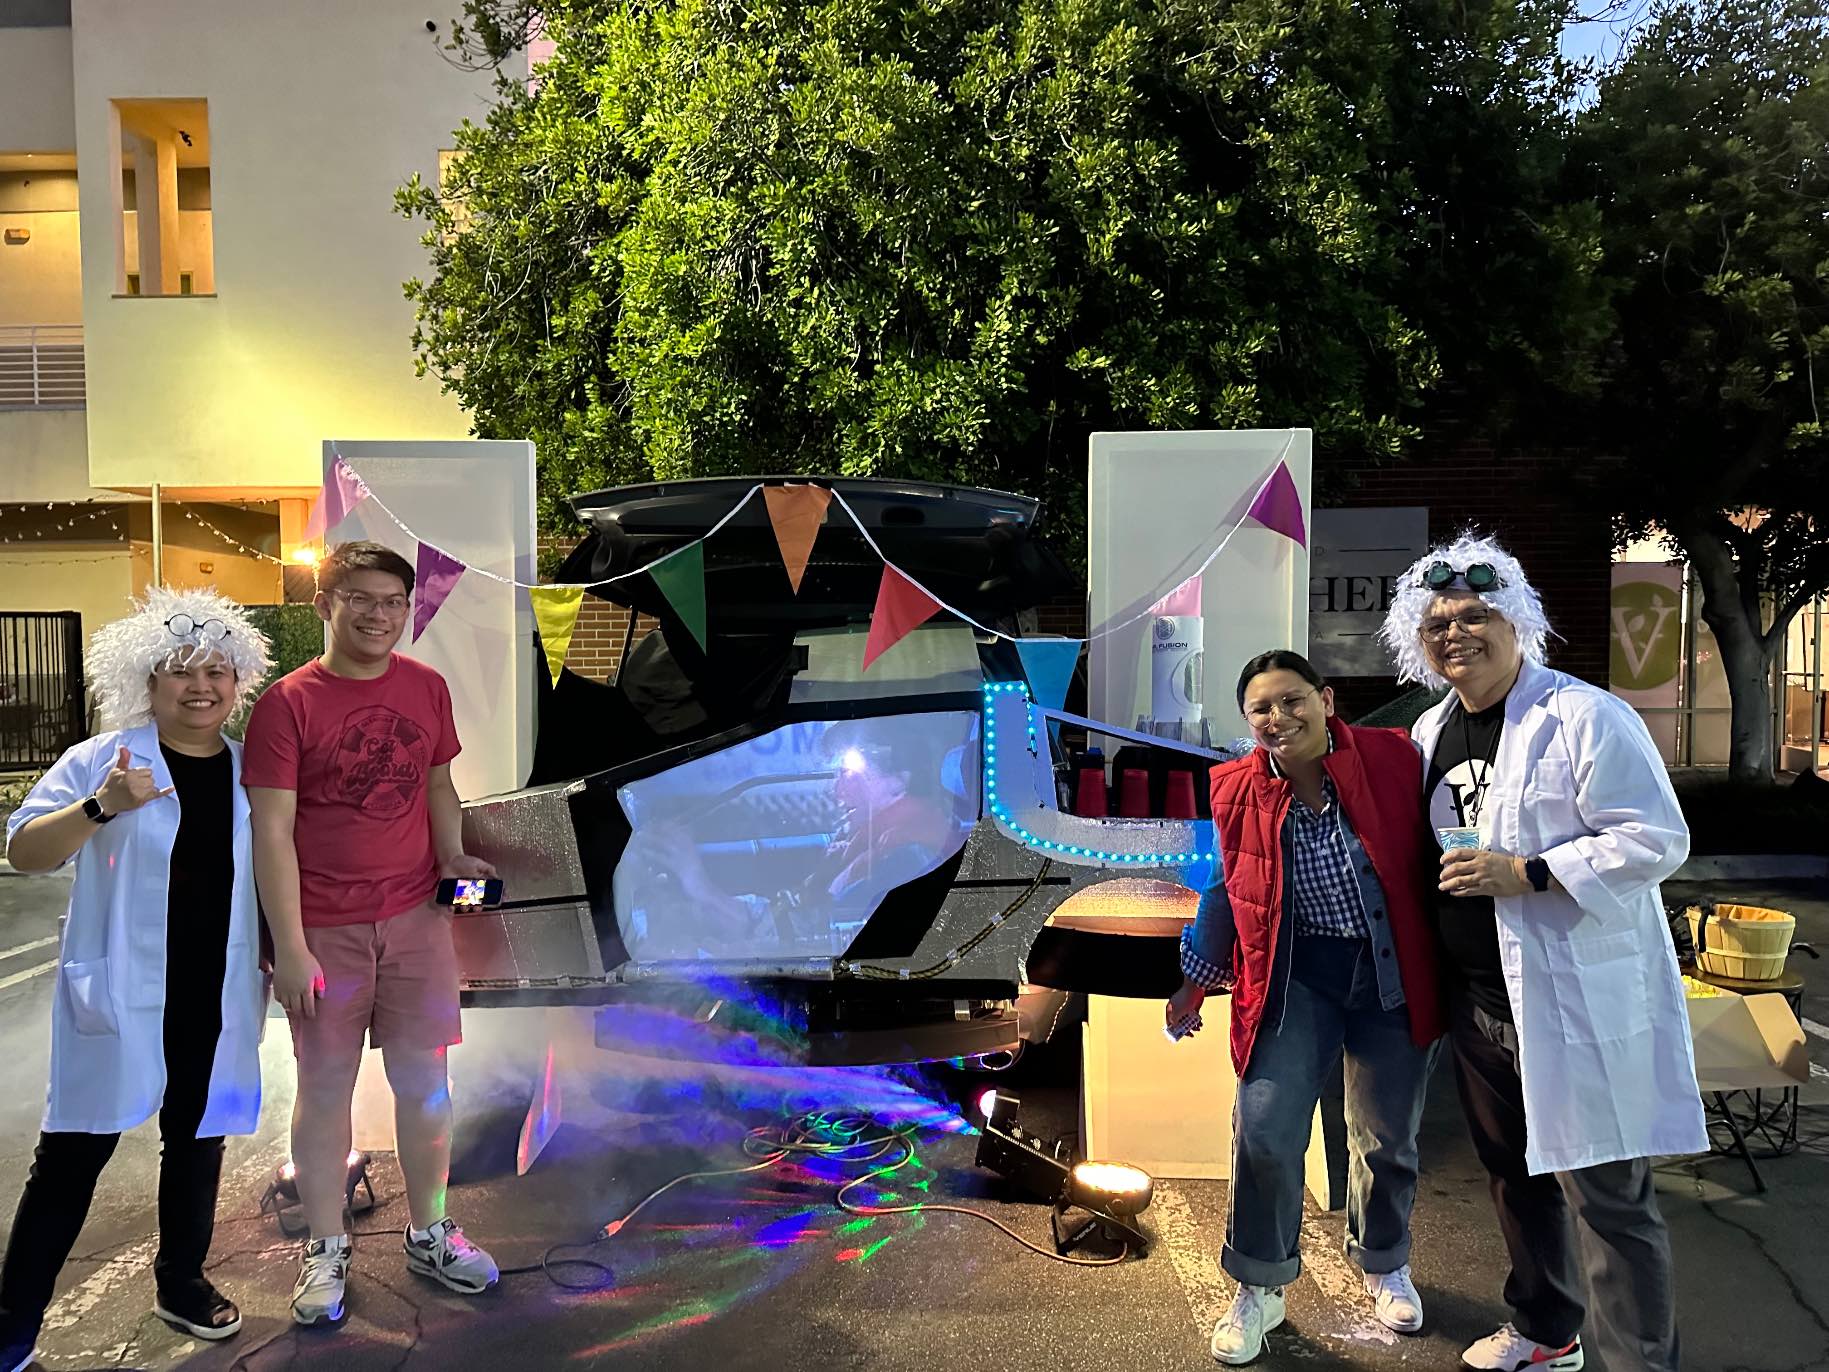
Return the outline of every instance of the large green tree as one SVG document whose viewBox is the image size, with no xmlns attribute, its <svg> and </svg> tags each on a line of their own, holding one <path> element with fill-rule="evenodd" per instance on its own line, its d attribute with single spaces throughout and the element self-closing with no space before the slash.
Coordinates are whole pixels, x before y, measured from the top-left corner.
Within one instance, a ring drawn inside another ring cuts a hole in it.
<svg viewBox="0 0 1829 1372">
<path fill-rule="evenodd" d="M 1570 160 L 1569 207 L 1597 221 L 1601 251 L 1594 285 L 1609 314 L 1601 346 L 1588 354 L 1583 446 L 1610 455 L 1597 474 L 1626 534 L 1662 530 L 1693 564 L 1703 589 L 1701 610 L 1721 649 L 1732 693 L 1732 773 L 1743 779 L 1771 778 L 1771 668 L 1790 623 L 1811 598 L 1829 589 L 1829 448 L 1822 421 L 1829 404 L 1829 32 L 1819 0 L 1710 0 L 1663 8 L 1599 85 L 1596 99 L 1577 121 Z"/>
<path fill-rule="evenodd" d="M 1418 402 L 1440 376 L 1439 351 L 1417 321 L 1433 318 L 1463 365 L 1524 351 L 1562 275 L 1535 269 L 1557 245 L 1508 197 L 1556 170 L 1536 157 L 1563 94 L 1554 43 L 1566 6 L 1534 0 L 1155 0 L 557 0 L 538 9 L 556 52 L 533 85 L 508 81 L 484 124 L 464 127 L 444 186 L 409 185 L 402 209 L 427 221 L 433 274 L 412 284 L 420 361 L 458 394 L 484 436 L 532 436 L 539 444 L 543 505 L 600 482 L 743 472 L 885 474 L 998 485 L 1042 494 L 1075 525 L 1088 433 L 1096 429 L 1312 425 L 1333 467 L 1395 455 L 1414 434 Z M 470 0 L 466 52 L 494 60 L 525 39 L 531 11 L 521 0 Z"/>
</svg>

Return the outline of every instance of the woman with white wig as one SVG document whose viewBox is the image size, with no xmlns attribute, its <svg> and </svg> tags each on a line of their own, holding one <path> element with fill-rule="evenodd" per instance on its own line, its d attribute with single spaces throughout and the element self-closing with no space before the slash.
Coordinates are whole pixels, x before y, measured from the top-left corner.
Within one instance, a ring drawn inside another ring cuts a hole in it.
<svg viewBox="0 0 1829 1372">
<path fill-rule="evenodd" d="M 41 779 L 7 824 L 7 857 L 22 872 L 44 872 L 76 863 L 53 1000 L 51 1076 L 43 1129 L 0 1270 L 0 1372 L 29 1365 L 53 1286 L 86 1218 L 97 1181 L 122 1132 L 159 1113 L 162 1142 L 155 1314 L 203 1340 L 227 1338 L 240 1328 L 240 1312 L 206 1278 L 225 1135 L 255 1130 L 260 1100 L 258 1045 L 264 1009 L 248 806 L 239 779 L 239 747 L 221 732 L 259 687 L 270 666 L 268 643 L 236 604 L 211 592 L 154 588 L 132 615 L 102 628 L 93 636 L 87 665 L 107 731 L 71 747 Z"/>
<path fill-rule="evenodd" d="M 1687 858 L 1689 835 L 1662 760 L 1637 712 L 1607 692 L 1543 664 L 1549 627 L 1540 601 L 1518 562 L 1492 540 L 1469 535 L 1422 558 L 1402 579 L 1382 632 L 1404 679 L 1452 689 L 1416 726 L 1426 804 L 1443 849 L 1436 912 L 1449 990 L 1449 1033 L 1464 1110 L 1490 1185 L 1512 1267 L 1503 1292 L 1514 1318 L 1462 1354 L 1466 1368 L 1571 1372 L 1584 1366 L 1583 1320 L 1609 1367 L 1674 1372 L 1679 1361 L 1669 1237 L 1655 1201 L 1649 1158 L 1702 1151 L 1707 1145 L 1683 990 L 1658 888 Z M 1590 1300 L 1582 1300 L 1582 1259 Z"/>
</svg>

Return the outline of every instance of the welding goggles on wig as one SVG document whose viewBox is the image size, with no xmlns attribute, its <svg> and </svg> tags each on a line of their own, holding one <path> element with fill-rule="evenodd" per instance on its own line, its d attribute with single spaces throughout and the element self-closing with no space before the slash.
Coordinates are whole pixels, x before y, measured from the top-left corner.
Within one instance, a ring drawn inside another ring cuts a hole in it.
<svg viewBox="0 0 1829 1372">
<path fill-rule="evenodd" d="M 1473 593 L 1482 594 L 1503 588 L 1506 583 L 1491 564 L 1482 562 L 1469 564 L 1464 570 L 1454 568 L 1448 562 L 1436 561 L 1424 570 L 1418 581 L 1419 586 L 1435 592 L 1441 592 L 1452 588 L 1457 582 Z"/>
</svg>

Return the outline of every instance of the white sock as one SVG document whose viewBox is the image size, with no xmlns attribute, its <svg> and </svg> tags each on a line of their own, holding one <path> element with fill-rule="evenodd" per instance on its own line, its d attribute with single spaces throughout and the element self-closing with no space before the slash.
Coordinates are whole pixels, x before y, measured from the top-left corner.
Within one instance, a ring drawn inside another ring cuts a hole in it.
<svg viewBox="0 0 1829 1372">
<path fill-rule="evenodd" d="M 408 1236 L 412 1241 L 424 1243 L 434 1241 L 434 1231 L 445 1222 L 441 1219 L 431 1227 L 422 1230 L 412 1226 L 409 1221 Z"/>
</svg>

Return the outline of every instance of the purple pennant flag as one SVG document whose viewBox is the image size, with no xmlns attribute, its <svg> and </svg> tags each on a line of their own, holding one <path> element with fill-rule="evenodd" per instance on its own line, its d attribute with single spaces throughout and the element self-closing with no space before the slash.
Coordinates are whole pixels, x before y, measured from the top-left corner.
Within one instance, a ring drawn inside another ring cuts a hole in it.
<svg viewBox="0 0 1829 1372">
<path fill-rule="evenodd" d="M 414 624 L 412 637 L 415 642 L 423 633 L 465 570 L 465 564 L 424 542 L 419 542 L 416 563 Z"/>
<path fill-rule="evenodd" d="M 1270 530 L 1281 533 L 1306 548 L 1306 532 L 1299 493 L 1285 463 L 1279 462 L 1277 469 L 1255 498 L 1246 515 Z"/>
<path fill-rule="evenodd" d="M 365 484 L 341 456 L 337 456 L 324 480 L 321 492 L 308 517 L 302 539 L 308 543 L 319 540 L 370 494 Z"/>
</svg>

